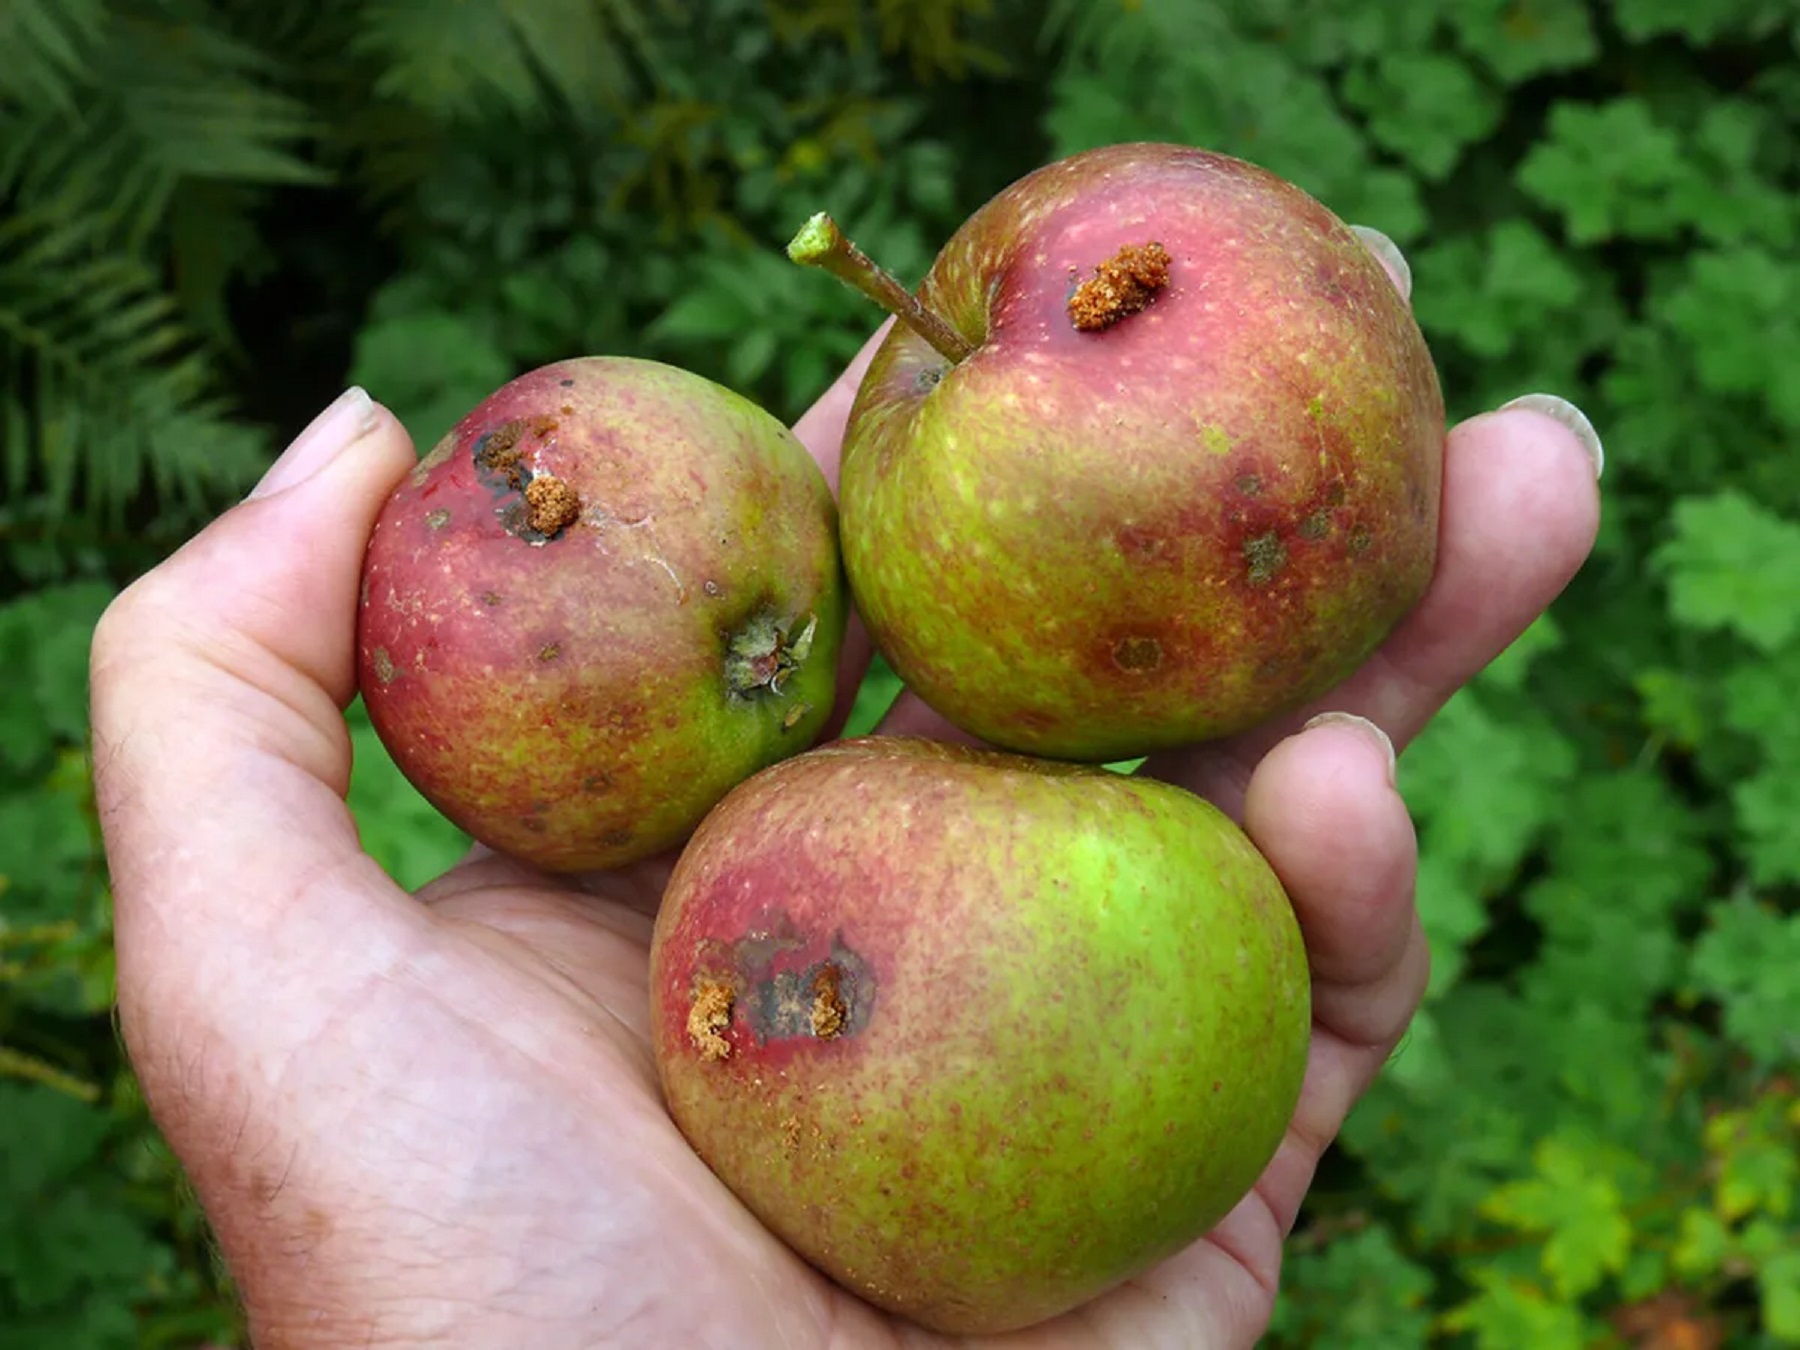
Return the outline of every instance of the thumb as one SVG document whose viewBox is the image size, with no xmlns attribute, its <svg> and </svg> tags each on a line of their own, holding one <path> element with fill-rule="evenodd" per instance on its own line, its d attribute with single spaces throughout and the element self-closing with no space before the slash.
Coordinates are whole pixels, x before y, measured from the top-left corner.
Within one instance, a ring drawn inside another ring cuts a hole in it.
<svg viewBox="0 0 1800 1350">
<path fill-rule="evenodd" d="M 171 1068 L 192 1075 L 198 1058 L 217 1069 L 219 1051 L 236 1070 L 275 1074 L 287 1051 L 317 1033 L 319 1023 L 416 941 L 425 919 L 362 851 L 345 802 L 352 753 L 342 711 L 354 692 L 353 643 L 362 555 L 385 496 L 416 458 L 407 435 L 390 413 L 353 388 L 299 436 L 250 495 L 121 594 L 101 618 L 90 655 L 95 790 L 114 893 L 120 1016 L 153 1106 Z"/>
</svg>

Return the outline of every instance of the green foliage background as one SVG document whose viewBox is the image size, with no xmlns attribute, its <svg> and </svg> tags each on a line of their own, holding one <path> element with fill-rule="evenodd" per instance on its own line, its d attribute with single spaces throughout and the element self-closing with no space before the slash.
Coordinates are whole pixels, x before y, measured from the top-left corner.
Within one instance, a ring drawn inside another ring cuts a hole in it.
<svg viewBox="0 0 1800 1350">
<path fill-rule="evenodd" d="M 689 365 L 794 418 L 875 322 L 856 296 L 784 262 L 779 247 L 806 214 L 828 205 L 868 249 L 914 280 L 966 211 L 1055 154 L 1126 138 L 1183 139 L 1256 159 L 1402 243 L 1415 266 L 1416 302 L 1458 417 L 1536 389 L 1566 394 L 1592 414 L 1610 449 L 1602 543 L 1553 613 L 1449 707 L 1401 764 L 1423 839 L 1420 904 L 1435 949 L 1435 978 L 1416 1028 L 1331 1155 L 1295 1238 L 1271 1345 L 1353 1350 L 1800 1345 L 1800 701 L 1800 14 L 1800 0 L 554 0 L 350 0 L 236 6 L 220 0 L 8 0 L 0 9 L 0 814 L 0 1346 L 171 1346 L 234 1341 L 241 1330 L 180 1177 L 141 1108 L 112 1030 L 107 884 L 88 789 L 83 681 L 89 630 L 111 593 L 247 488 L 278 446 L 348 381 L 362 382 L 426 444 L 492 387 L 531 364 L 583 352 L 631 352 Z M 461 841 L 409 791 L 354 708 L 358 764 L 351 796 L 373 852 L 410 884 L 454 858 Z M 894 691 L 878 672 L 859 721 Z"/>
</svg>

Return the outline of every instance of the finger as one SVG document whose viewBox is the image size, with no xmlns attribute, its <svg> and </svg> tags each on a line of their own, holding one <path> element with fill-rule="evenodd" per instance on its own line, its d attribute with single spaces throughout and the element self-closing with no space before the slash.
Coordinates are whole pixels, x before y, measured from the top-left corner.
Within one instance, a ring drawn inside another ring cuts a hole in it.
<svg viewBox="0 0 1800 1350">
<path fill-rule="evenodd" d="M 894 322 L 890 319 L 879 326 L 836 380 L 795 423 L 792 431 L 817 461 L 835 495 L 838 489 L 842 441 L 857 391 L 875 354 Z"/>
<path fill-rule="evenodd" d="M 1404 255 L 1391 238 L 1384 233 L 1371 227 L 1355 225 L 1350 228 L 1382 265 L 1389 275 L 1401 297 L 1410 303 L 1412 277 L 1410 265 Z"/>
<path fill-rule="evenodd" d="M 1405 963 L 1418 925 L 1412 898 L 1417 855 L 1414 830 L 1405 802 L 1396 788 L 1392 749 L 1380 729 L 1360 718 L 1328 713 L 1302 732 L 1277 744 L 1258 766 L 1246 797 L 1244 827 L 1284 882 L 1303 932 L 1314 979 L 1314 1021 L 1353 1041 L 1375 1045 L 1397 1035 L 1412 1011 L 1414 991 Z"/>
<path fill-rule="evenodd" d="M 390 414 L 353 389 L 301 434 L 255 492 L 115 599 L 96 630 L 91 659 L 95 786 L 114 891 L 121 1016 L 135 1055 L 169 1055 L 197 1027 L 256 1040 L 271 1065 L 408 940 L 422 914 L 361 850 L 346 802 L 351 746 L 341 711 L 354 692 L 354 613 L 363 551 L 382 500 L 415 458 L 406 434 Z M 261 1015 L 287 984 L 308 987 L 281 1020 Z"/>
<path fill-rule="evenodd" d="M 838 491 L 842 441 L 856 392 L 878 348 L 893 323 L 891 319 L 883 323 L 865 343 L 840 376 L 794 425 L 794 433 L 818 462 L 835 496 Z M 833 711 L 820 733 L 820 742 L 838 737 L 853 710 L 856 694 L 865 678 L 873 650 L 869 635 L 859 615 L 852 608 L 842 645 Z"/>
<path fill-rule="evenodd" d="M 1262 728 L 1207 746 L 1152 757 L 1145 770 L 1204 794 L 1236 815 L 1252 772 L 1264 752 L 1322 710 L 1346 711 L 1371 719 L 1402 750 L 1452 694 L 1509 646 L 1562 592 L 1591 552 L 1599 525 L 1598 446 L 1555 417 L 1521 407 L 1481 415 L 1452 430 L 1447 442 L 1436 573 L 1420 602 L 1357 673 L 1333 691 Z"/>
<path fill-rule="evenodd" d="M 1409 813 L 1394 783 L 1391 751 L 1378 729 L 1357 719 L 1330 718 L 1276 744 L 1257 768 L 1245 801 L 1245 828 L 1284 883 L 1305 938 L 1312 975 L 1314 1038 L 1305 1084 L 1287 1140 L 1260 1189 L 1284 1232 L 1290 1227 L 1318 1160 L 1401 1036 L 1424 995 L 1430 960 L 1413 899 L 1418 849 Z"/>
</svg>

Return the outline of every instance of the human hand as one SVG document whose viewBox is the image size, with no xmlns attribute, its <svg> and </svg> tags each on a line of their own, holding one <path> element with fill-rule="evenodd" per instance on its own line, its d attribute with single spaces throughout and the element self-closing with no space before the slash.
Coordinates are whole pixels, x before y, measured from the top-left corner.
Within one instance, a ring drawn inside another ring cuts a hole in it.
<svg viewBox="0 0 1800 1350">
<path fill-rule="evenodd" d="M 302 435 L 256 493 L 131 587 L 104 616 L 92 653 L 95 776 L 115 894 L 121 1027 L 151 1108 L 192 1179 L 241 1291 L 258 1346 L 356 1344 L 842 1346 L 939 1343 L 840 1291 L 768 1235 L 689 1149 L 664 1112 L 648 1042 L 647 950 L 668 859 L 577 882 L 547 876 L 482 851 L 409 897 L 361 850 L 346 803 L 355 604 L 363 549 L 383 498 L 416 456 L 392 415 L 352 395 Z M 1382 738 L 1361 722 L 1306 722 L 1325 707 L 1368 717 L 1402 746 L 1456 688 L 1501 651 L 1560 591 L 1592 546 L 1597 517 L 1594 465 L 1575 436 L 1539 411 L 1477 417 L 1448 437 L 1439 569 L 1427 597 L 1359 674 L 1318 706 L 1232 742 L 1156 759 L 1145 769 L 1204 793 L 1242 822 L 1288 886 L 1312 954 L 1316 1032 L 1304 1093 L 1286 1141 L 1255 1191 L 1207 1239 L 1079 1311 L 996 1344 L 1247 1347 L 1271 1311 L 1281 1249 L 1320 1154 L 1396 1042 L 1424 989 L 1428 957 L 1412 903 L 1414 838 Z M 834 480 L 838 440 L 865 354 L 796 428 Z M 883 730 L 951 735 L 916 699 L 902 698 Z M 853 688 L 869 649 L 859 630 L 849 643 L 842 688 Z"/>
</svg>

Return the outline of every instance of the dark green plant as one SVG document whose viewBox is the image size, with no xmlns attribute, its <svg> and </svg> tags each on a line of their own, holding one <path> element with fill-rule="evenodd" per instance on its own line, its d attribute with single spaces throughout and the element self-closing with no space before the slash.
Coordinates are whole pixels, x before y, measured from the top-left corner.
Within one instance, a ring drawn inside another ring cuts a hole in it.
<svg viewBox="0 0 1800 1350">
<path fill-rule="evenodd" d="M 781 258 L 797 223 L 823 208 L 909 280 L 965 214 L 1008 180 L 1058 153 L 1139 136 L 1196 142 L 1257 160 L 1402 243 L 1455 416 L 1540 388 L 1581 403 L 1607 438 L 1606 521 L 1595 557 L 1547 618 L 1450 705 L 1400 765 L 1423 841 L 1419 901 L 1434 948 L 1433 986 L 1412 1034 L 1333 1152 L 1294 1240 L 1271 1346 L 1770 1347 L 1800 1343 L 1800 827 L 1800 474 L 1800 386 L 1787 373 L 1800 355 L 1800 0 L 909 0 L 485 0 L 227 4 L 220 0 L 12 0 L 0 10 L 0 730 L 0 1235 L 0 1345 L 195 1345 L 241 1334 L 195 1209 L 136 1096 L 112 1026 L 109 900 L 87 781 L 82 675 L 92 622 L 111 594 L 249 485 L 278 444 L 349 380 L 363 381 L 427 445 L 499 381 L 539 361 L 596 350 L 684 363 L 794 418 L 874 325 L 865 303 Z M 398 777 L 354 705 L 354 805 L 372 850 L 402 881 L 422 881 L 464 845 Z M 885 671 L 865 686 L 854 724 L 865 729 L 895 691 Z"/>
</svg>

